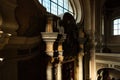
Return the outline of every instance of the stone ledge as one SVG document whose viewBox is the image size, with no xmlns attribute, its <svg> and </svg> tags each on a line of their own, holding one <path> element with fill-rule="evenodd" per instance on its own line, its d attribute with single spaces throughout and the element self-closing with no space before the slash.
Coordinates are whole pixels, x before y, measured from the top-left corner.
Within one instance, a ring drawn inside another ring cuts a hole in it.
<svg viewBox="0 0 120 80">
<path fill-rule="evenodd" d="M 5 48 L 13 48 L 17 49 L 15 48 L 20 49 L 27 49 L 32 48 L 40 44 L 38 43 L 41 41 L 40 36 L 32 37 L 19 37 L 15 36 L 17 37 L 11 37 L 8 43 Z"/>
</svg>

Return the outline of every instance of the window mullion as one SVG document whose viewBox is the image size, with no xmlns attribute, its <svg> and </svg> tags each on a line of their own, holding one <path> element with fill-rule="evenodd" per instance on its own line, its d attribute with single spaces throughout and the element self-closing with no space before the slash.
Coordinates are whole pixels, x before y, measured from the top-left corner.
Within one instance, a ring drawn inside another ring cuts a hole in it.
<svg viewBox="0 0 120 80">
<path fill-rule="evenodd" d="M 65 7 L 64 2 L 65 4 L 64 0 L 63 1 L 63 14 L 65 9 L 64 10 L 64 5 Z"/>
<path fill-rule="evenodd" d="M 50 14 L 51 12 L 51 0 L 50 1 Z"/>
<path fill-rule="evenodd" d="M 58 14 L 58 0 L 57 1 L 57 16 Z"/>
</svg>

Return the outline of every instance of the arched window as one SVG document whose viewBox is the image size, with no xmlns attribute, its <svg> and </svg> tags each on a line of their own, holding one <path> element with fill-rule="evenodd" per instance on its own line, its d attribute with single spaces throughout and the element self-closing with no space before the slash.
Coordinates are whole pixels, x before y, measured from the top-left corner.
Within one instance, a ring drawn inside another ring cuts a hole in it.
<svg viewBox="0 0 120 80">
<path fill-rule="evenodd" d="M 113 35 L 120 35 L 120 18 L 118 19 L 113 20 Z"/>
<path fill-rule="evenodd" d="M 68 12 L 72 14 L 74 16 L 75 16 L 72 5 L 70 0 L 39 0 L 39 1 L 47 10 L 49 12 L 56 15 L 60 15 L 66 12 Z"/>
</svg>

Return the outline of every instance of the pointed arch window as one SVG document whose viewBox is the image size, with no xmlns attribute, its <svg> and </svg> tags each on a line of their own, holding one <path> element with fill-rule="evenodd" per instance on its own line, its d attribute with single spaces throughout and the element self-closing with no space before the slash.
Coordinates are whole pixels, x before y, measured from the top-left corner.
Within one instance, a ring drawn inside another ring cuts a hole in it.
<svg viewBox="0 0 120 80">
<path fill-rule="evenodd" d="M 120 35 L 120 18 L 113 20 L 113 34 L 114 36 L 119 35 Z"/>
<path fill-rule="evenodd" d="M 49 12 L 56 15 L 60 15 L 66 12 L 68 12 L 72 14 L 74 16 L 75 15 L 73 9 L 71 2 L 71 0 L 39 0 L 39 1 L 47 10 Z"/>
</svg>

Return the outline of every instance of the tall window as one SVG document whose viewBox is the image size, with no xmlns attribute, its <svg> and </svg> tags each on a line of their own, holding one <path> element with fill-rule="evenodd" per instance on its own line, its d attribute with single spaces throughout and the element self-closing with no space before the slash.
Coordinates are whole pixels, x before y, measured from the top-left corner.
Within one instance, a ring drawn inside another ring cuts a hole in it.
<svg viewBox="0 0 120 80">
<path fill-rule="evenodd" d="M 39 1 L 47 10 L 49 12 L 56 15 L 59 15 L 64 13 L 67 12 L 72 13 L 70 14 L 74 15 L 73 11 L 70 0 L 39 0 Z"/>
<path fill-rule="evenodd" d="M 115 19 L 113 22 L 113 35 L 120 35 L 120 19 Z"/>
</svg>

